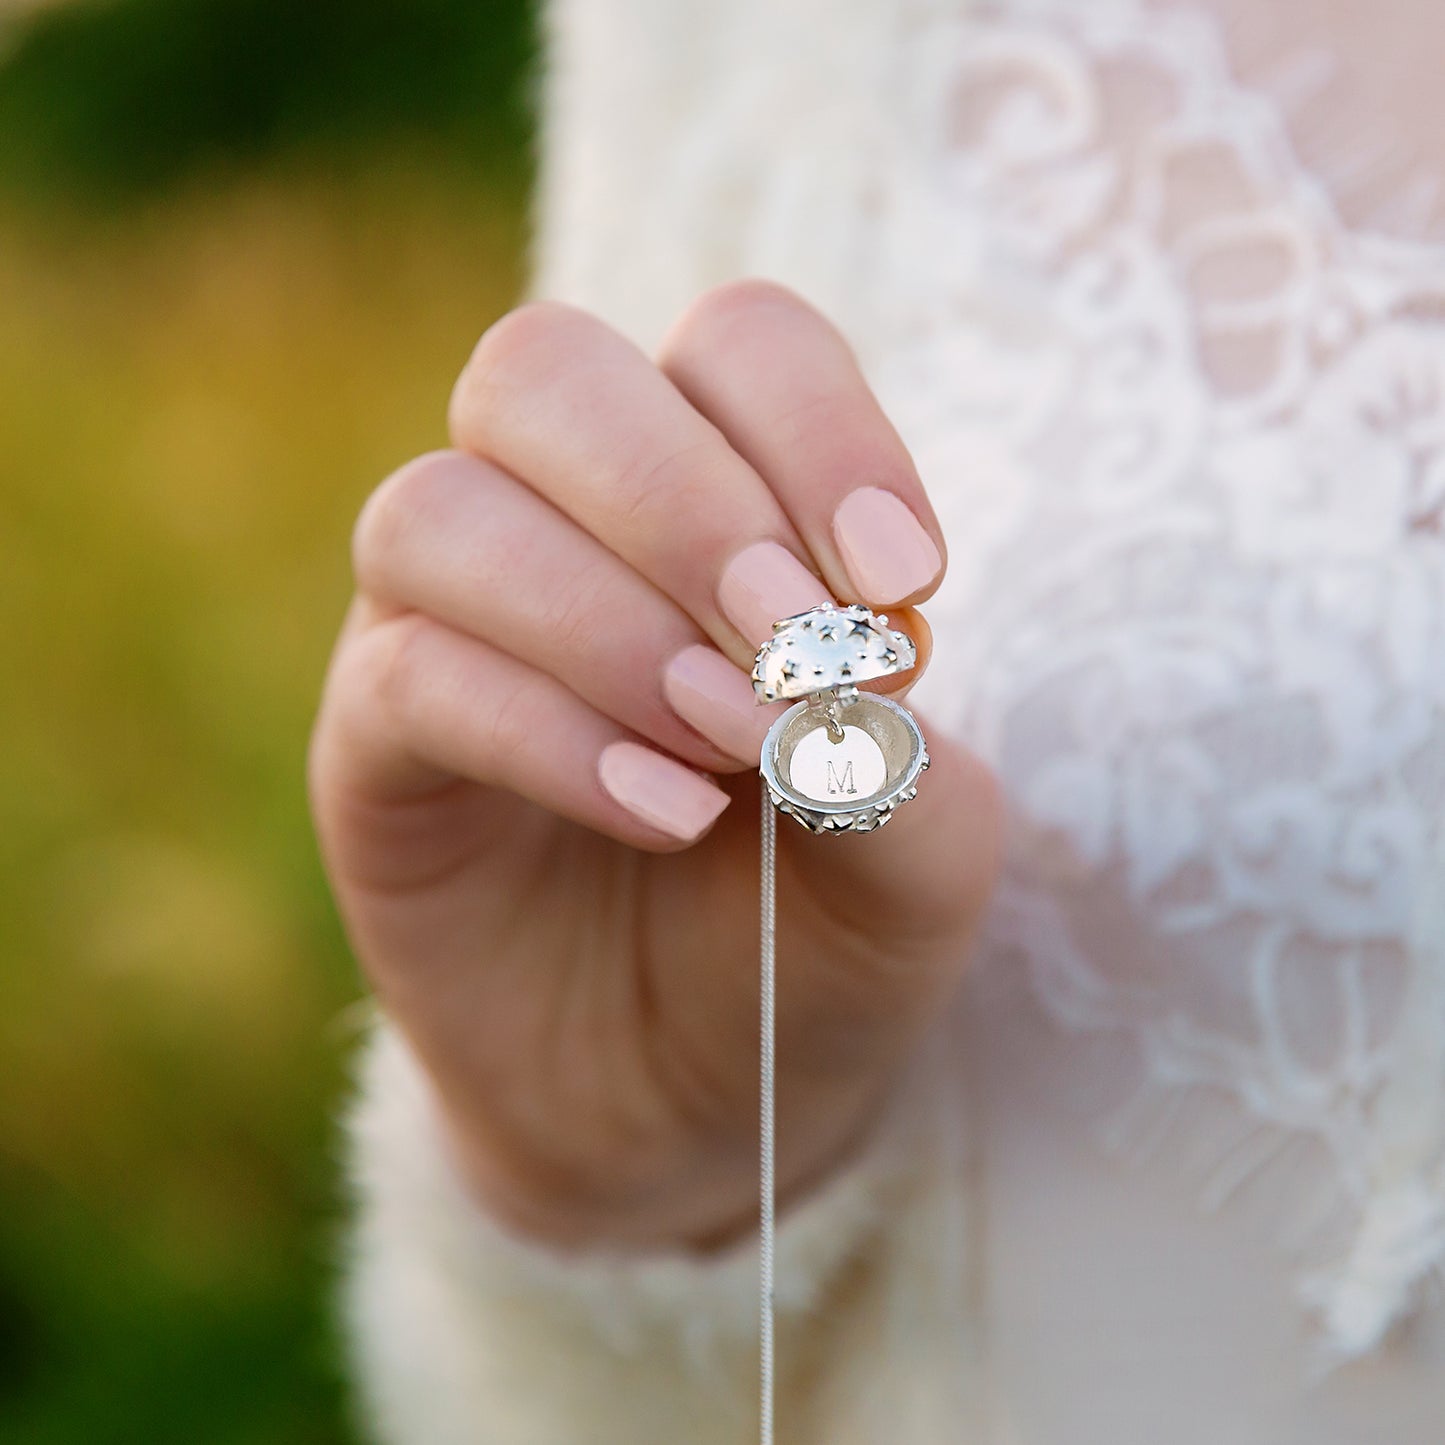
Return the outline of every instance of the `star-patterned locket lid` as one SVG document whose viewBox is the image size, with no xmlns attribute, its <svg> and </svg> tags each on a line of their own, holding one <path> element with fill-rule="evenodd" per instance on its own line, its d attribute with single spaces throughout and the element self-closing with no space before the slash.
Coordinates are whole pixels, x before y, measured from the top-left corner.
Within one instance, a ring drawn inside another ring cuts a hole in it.
<svg viewBox="0 0 1445 1445">
<path fill-rule="evenodd" d="M 800 698 L 831 688 L 840 688 L 911 669 L 916 663 L 916 647 L 910 637 L 887 626 L 887 616 L 876 615 L 860 604 L 838 605 L 826 603 L 774 623 L 774 635 L 759 649 L 752 673 L 753 688 L 761 703 Z"/>
</svg>

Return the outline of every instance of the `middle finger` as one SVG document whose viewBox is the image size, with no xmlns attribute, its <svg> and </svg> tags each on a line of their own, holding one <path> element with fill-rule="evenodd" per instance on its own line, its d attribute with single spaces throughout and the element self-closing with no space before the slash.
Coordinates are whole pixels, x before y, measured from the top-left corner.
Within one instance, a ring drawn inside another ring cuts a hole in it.
<svg viewBox="0 0 1445 1445">
<path fill-rule="evenodd" d="M 511 313 L 484 334 L 456 385 L 449 414 L 455 444 L 492 461 L 539 492 L 682 606 L 725 653 L 743 667 L 770 634 L 773 621 L 830 599 L 829 587 L 804 561 L 810 556 L 768 485 L 639 349 L 599 320 L 567 305 L 535 303 Z"/>
</svg>

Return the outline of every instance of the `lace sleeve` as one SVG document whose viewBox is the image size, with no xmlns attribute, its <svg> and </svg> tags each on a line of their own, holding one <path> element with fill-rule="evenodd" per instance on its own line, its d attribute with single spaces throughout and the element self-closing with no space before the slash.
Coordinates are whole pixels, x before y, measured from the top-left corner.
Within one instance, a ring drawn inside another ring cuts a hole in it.
<svg viewBox="0 0 1445 1445">
<path fill-rule="evenodd" d="M 1438 238 L 1428 137 L 1351 123 L 1370 84 L 1315 7 L 1121 3 L 982 6 L 940 50 L 956 58 L 935 95 L 933 201 L 958 249 L 943 259 L 915 239 L 913 273 L 935 279 L 935 316 L 878 359 L 880 381 L 926 477 L 949 477 L 940 508 L 955 561 L 933 625 L 957 670 L 920 690 L 997 764 L 1014 804 L 1014 848 L 996 921 L 995 952 L 1025 959 L 1037 1001 L 1070 1033 L 1111 1037 L 1130 1056 L 1137 1087 L 1104 1128 L 1107 1139 L 1142 1150 L 1152 1129 L 1188 1129 L 1190 1098 L 1232 1099 L 1233 1122 L 1202 1188 L 1215 1205 L 1267 1170 L 1290 1178 L 1287 1237 L 1328 1360 L 1366 1354 L 1420 1298 L 1445 1256 L 1445 664 L 1445 247 Z M 939 406 L 938 375 L 952 378 L 953 402 Z"/>
</svg>

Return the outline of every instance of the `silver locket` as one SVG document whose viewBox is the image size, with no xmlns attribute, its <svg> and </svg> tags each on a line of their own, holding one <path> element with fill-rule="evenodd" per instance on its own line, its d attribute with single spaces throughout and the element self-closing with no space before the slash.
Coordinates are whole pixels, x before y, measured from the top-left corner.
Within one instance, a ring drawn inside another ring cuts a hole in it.
<svg viewBox="0 0 1445 1445">
<path fill-rule="evenodd" d="M 885 824 L 899 806 L 916 796 L 918 778 L 929 762 L 923 735 L 910 712 L 888 698 L 860 690 L 857 684 L 914 668 L 918 656 L 913 641 L 864 606 L 824 604 L 774 623 L 772 636 L 757 653 L 751 680 L 761 703 L 798 699 L 771 725 L 762 746 L 760 974 L 760 1445 L 774 1445 L 774 1269 L 776 1222 L 775 1142 L 776 1134 L 776 816 L 783 811 L 815 833 L 868 832 Z"/>
<path fill-rule="evenodd" d="M 907 709 L 883 696 L 858 690 L 859 683 L 911 669 L 916 664 L 916 646 L 906 634 L 887 627 L 887 618 L 859 605 L 823 604 L 773 624 L 773 635 L 758 652 L 751 677 L 759 702 L 800 699 L 771 726 L 761 751 L 760 770 L 774 806 L 816 833 L 865 832 L 883 825 L 899 805 L 915 797 L 918 777 L 930 764 L 922 732 Z"/>
</svg>

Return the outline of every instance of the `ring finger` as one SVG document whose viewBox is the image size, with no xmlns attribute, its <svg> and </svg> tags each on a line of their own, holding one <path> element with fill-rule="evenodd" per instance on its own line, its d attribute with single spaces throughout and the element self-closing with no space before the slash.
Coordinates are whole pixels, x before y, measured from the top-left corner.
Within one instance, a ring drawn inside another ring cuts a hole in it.
<svg viewBox="0 0 1445 1445">
<path fill-rule="evenodd" d="M 717 772 L 755 765 L 763 734 L 780 708 L 758 706 L 746 674 L 712 646 L 680 607 L 549 503 L 498 468 L 465 452 L 428 453 L 398 470 L 374 494 L 357 525 L 354 547 L 357 581 L 366 594 L 398 607 L 417 610 L 555 677 L 600 712 L 694 764 Z"/>
</svg>

